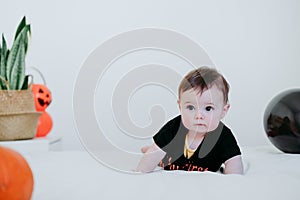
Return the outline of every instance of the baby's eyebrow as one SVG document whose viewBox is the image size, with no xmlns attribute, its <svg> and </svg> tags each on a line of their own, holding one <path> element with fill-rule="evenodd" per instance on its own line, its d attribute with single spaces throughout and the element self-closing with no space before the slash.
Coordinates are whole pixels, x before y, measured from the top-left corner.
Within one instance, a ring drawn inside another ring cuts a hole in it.
<svg viewBox="0 0 300 200">
<path fill-rule="evenodd" d="M 188 99 L 183 103 L 189 103 L 193 104 L 197 103 L 197 101 L 193 101 L 193 100 Z"/>
</svg>

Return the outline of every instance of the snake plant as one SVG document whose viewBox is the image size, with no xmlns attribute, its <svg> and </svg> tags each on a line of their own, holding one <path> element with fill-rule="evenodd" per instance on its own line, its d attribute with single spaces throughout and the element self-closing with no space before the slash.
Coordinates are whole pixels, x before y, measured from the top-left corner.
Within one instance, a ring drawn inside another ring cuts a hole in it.
<svg viewBox="0 0 300 200">
<path fill-rule="evenodd" d="M 14 39 L 11 49 L 8 49 L 6 41 L 4 36 L 2 33 L 2 46 L 0 43 L 0 90 L 20 90 L 28 88 L 28 76 L 25 75 L 25 57 L 27 52 L 28 46 L 28 41 L 30 36 L 31 30 L 30 25 L 26 23 L 26 17 L 24 16 L 17 28 Z"/>
</svg>

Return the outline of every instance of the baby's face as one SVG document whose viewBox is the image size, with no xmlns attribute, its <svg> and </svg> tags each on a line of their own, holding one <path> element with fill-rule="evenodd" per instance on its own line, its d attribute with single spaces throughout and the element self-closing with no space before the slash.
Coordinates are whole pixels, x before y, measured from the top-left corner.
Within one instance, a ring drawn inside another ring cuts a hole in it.
<svg viewBox="0 0 300 200">
<path fill-rule="evenodd" d="M 212 131 L 217 128 L 220 121 L 225 115 L 229 108 L 229 104 L 225 104 L 222 92 L 217 88 L 214 84 L 213 86 L 201 93 L 199 93 L 193 89 L 188 90 L 182 93 L 181 92 L 181 97 L 178 101 L 179 106 L 182 117 L 182 121 L 185 127 L 191 131 L 198 133 L 204 133 Z"/>
</svg>

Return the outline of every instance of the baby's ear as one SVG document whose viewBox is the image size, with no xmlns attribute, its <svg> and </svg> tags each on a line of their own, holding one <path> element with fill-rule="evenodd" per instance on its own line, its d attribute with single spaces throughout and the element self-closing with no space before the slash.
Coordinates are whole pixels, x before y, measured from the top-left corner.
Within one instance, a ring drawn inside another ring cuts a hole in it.
<svg viewBox="0 0 300 200">
<path fill-rule="evenodd" d="M 181 110 L 180 101 L 178 98 L 177 103 L 179 107 L 179 110 Z"/>
<path fill-rule="evenodd" d="M 227 102 L 223 108 L 222 116 L 220 117 L 224 118 L 228 111 L 230 107 L 230 104 L 228 103 Z"/>
</svg>

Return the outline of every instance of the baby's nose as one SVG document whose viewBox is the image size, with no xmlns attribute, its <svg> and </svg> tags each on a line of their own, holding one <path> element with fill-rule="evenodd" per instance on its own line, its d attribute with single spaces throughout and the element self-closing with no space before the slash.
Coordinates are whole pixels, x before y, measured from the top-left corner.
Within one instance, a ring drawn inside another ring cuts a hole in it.
<svg viewBox="0 0 300 200">
<path fill-rule="evenodd" d="M 204 111 L 203 113 L 201 110 L 197 110 L 195 114 L 195 118 L 198 119 L 204 119 L 205 117 Z"/>
</svg>

